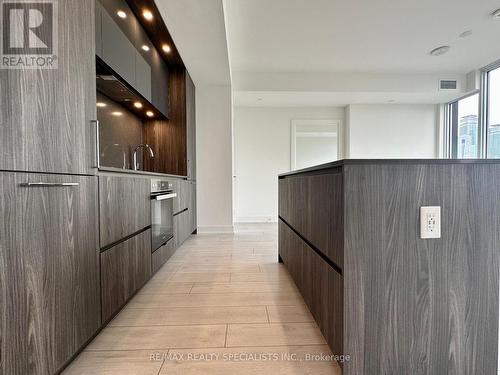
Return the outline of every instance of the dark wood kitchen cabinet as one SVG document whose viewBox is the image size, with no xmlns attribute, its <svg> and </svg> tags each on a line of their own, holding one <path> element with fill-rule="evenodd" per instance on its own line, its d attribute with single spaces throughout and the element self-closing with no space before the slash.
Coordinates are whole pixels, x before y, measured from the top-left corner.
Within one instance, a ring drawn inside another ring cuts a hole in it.
<svg viewBox="0 0 500 375">
<path fill-rule="evenodd" d="M 498 291 L 500 255 L 498 248 L 500 241 L 500 162 L 491 160 L 343 160 L 279 176 L 279 256 L 291 275 L 334 354 L 348 355 L 342 369 L 344 375 L 373 374 L 496 374 L 498 357 L 499 305 Z M 426 206 L 439 206 L 441 210 L 441 238 L 423 239 L 420 234 L 420 208 Z"/>
<path fill-rule="evenodd" d="M 160 52 L 156 49 L 139 21 L 125 0 L 96 0 L 96 54 L 116 73 L 167 118 L 169 114 L 168 107 L 168 68 Z M 127 14 L 127 18 L 120 18 L 117 14 L 118 9 Z M 145 45 L 149 47 L 147 52 L 141 48 Z"/>
<path fill-rule="evenodd" d="M 99 261 L 97 230 L 97 178 L 89 176 L 75 176 L 2 172 L 0 176 L 0 210 L 2 216 L 0 230 L 0 374 L 52 374 L 58 372 L 71 357 L 96 333 L 100 326 Z M 23 186 L 26 182 L 48 184 L 29 187 Z M 77 186 L 59 186 L 63 183 L 71 183 Z"/>
<path fill-rule="evenodd" d="M 101 282 L 102 304 L 102 321 L 106 322 L 115 315 L 136 291 L 144 285 L 151 275 L 151 230 L 147 229 L 139 234 L 105 251 L 101 255 Z"/>
<path fill-rule="evenodd" d="M 335 271 L 287 225 L 280 221 L 279 226 L 280 255 L 291 276 L 294 280 L 306 303 L 331 348 L 333 353 L 342 353 L 343 343 L 343 280 L 342 275 Z"/>
<path fill-rule="evenodd" d="M 174 237 L 164 245 L 155 251 L 152 255 L 151 266 L 152 270 L 152 274 L 158 271 L 165 262 L 175 253 L 176 248 L 176 242 Z"/>
<path fill-rule="evenodd" d="M 186 240 L 190 236 L 192 231 L 189 229 L 191 228 L 190 223 L 191 219 L 190 216 L 189 209 L 174 216 L 174 236 L 176 247 L 180 247 Z"/>
<path fill-rule="evenodd" d="M 102 27 L 102 57 L 105 62 L 128 83 L 135 88 L 136 85 L 136 48 L 122 31 L 111 15 L 103 7 L 102 9 L 101 15 Z"/>
<path fill-rule="evenodd" d="M 100 231 L 100 247 L 103 248 L 137 232 L 151 225 L 151 204 L 150 199 L 151 179 L 142 177 L 99 175 Z"/>
<path fill-rule="evenodd" d="M 94 0 L 67 0 L 58 2 L 58 48 L 56 52 L 58 65 L 56 69 L 0 69 L 0 170 L 8 170 L 55 173 L 82 174 L 94 174 L 96 165 L 95 140 L 95 129 L 91 121 L 96 119 L 95 58 Z M 44 32 L 45 28 L 40 28 L 38 32 Z"/>
</svg>

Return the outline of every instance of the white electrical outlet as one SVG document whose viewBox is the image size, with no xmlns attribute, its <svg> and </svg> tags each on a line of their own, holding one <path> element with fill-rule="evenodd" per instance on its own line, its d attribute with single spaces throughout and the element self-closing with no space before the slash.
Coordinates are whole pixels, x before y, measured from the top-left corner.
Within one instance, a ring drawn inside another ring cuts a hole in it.
<svg viewBox="0 0 500 375">
<path fill-rule="evenodd" d="M 441 206 L 429 206 L 425 207 L 420 207 L 420 236 L 422 239 L 441 238 Z"/>
</svg>

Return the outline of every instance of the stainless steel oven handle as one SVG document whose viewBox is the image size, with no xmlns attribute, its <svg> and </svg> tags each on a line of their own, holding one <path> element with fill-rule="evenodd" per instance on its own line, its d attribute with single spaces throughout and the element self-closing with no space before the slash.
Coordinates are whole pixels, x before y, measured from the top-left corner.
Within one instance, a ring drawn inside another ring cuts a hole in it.
<svg viewBox="0 0 500 375">
<path fill-rule="evenodd" d="M 64 187 L 79 186 L 79 183 L 69 182 L 58 183 L 38 182 L 29 182 L 25 183 L 21 183 L 20 185 L 24 187 Z"/>
<path fill-rule="evenodd" d="M 170 193 L 168 194 L 158 195 L 153 198 L 158 201 L 174 198 L 178 196 L 177 195 L 176 193 Z"/>
</svg>

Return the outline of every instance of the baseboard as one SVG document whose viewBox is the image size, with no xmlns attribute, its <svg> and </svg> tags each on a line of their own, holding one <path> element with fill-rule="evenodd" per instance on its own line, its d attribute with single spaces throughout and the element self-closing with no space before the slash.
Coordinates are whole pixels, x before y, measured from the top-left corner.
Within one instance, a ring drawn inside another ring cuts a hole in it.
<svg viewBox="0 0 500 375">
<path fill-rule="evenodd" d="M 211 226 L 198 226 L 197 231 L 198 234 L 214 234 L 221 233 L 225 234 L 229 233 L 230 234 L 234 233 L 234 227 L 231 225 L 215 225 Z"/>
<path fill-rule="evenodd" d="M 235 218 L 235 223 L 277 223 L 277 217 L 271 216 L 263 216 L 261 217 L 239 217 Z"/>
</svg>

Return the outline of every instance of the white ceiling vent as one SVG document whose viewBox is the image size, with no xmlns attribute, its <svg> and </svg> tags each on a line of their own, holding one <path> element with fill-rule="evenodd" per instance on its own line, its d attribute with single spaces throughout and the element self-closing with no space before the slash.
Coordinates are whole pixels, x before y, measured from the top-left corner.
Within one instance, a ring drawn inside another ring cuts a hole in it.
<svg viewBox="0 0 500 375">
<path fill-rule="evenodd" d="M 457 88 L 457 80 L 440 80 L 439 83 L 439 90 L 456 90 Z"/>
</svg>

